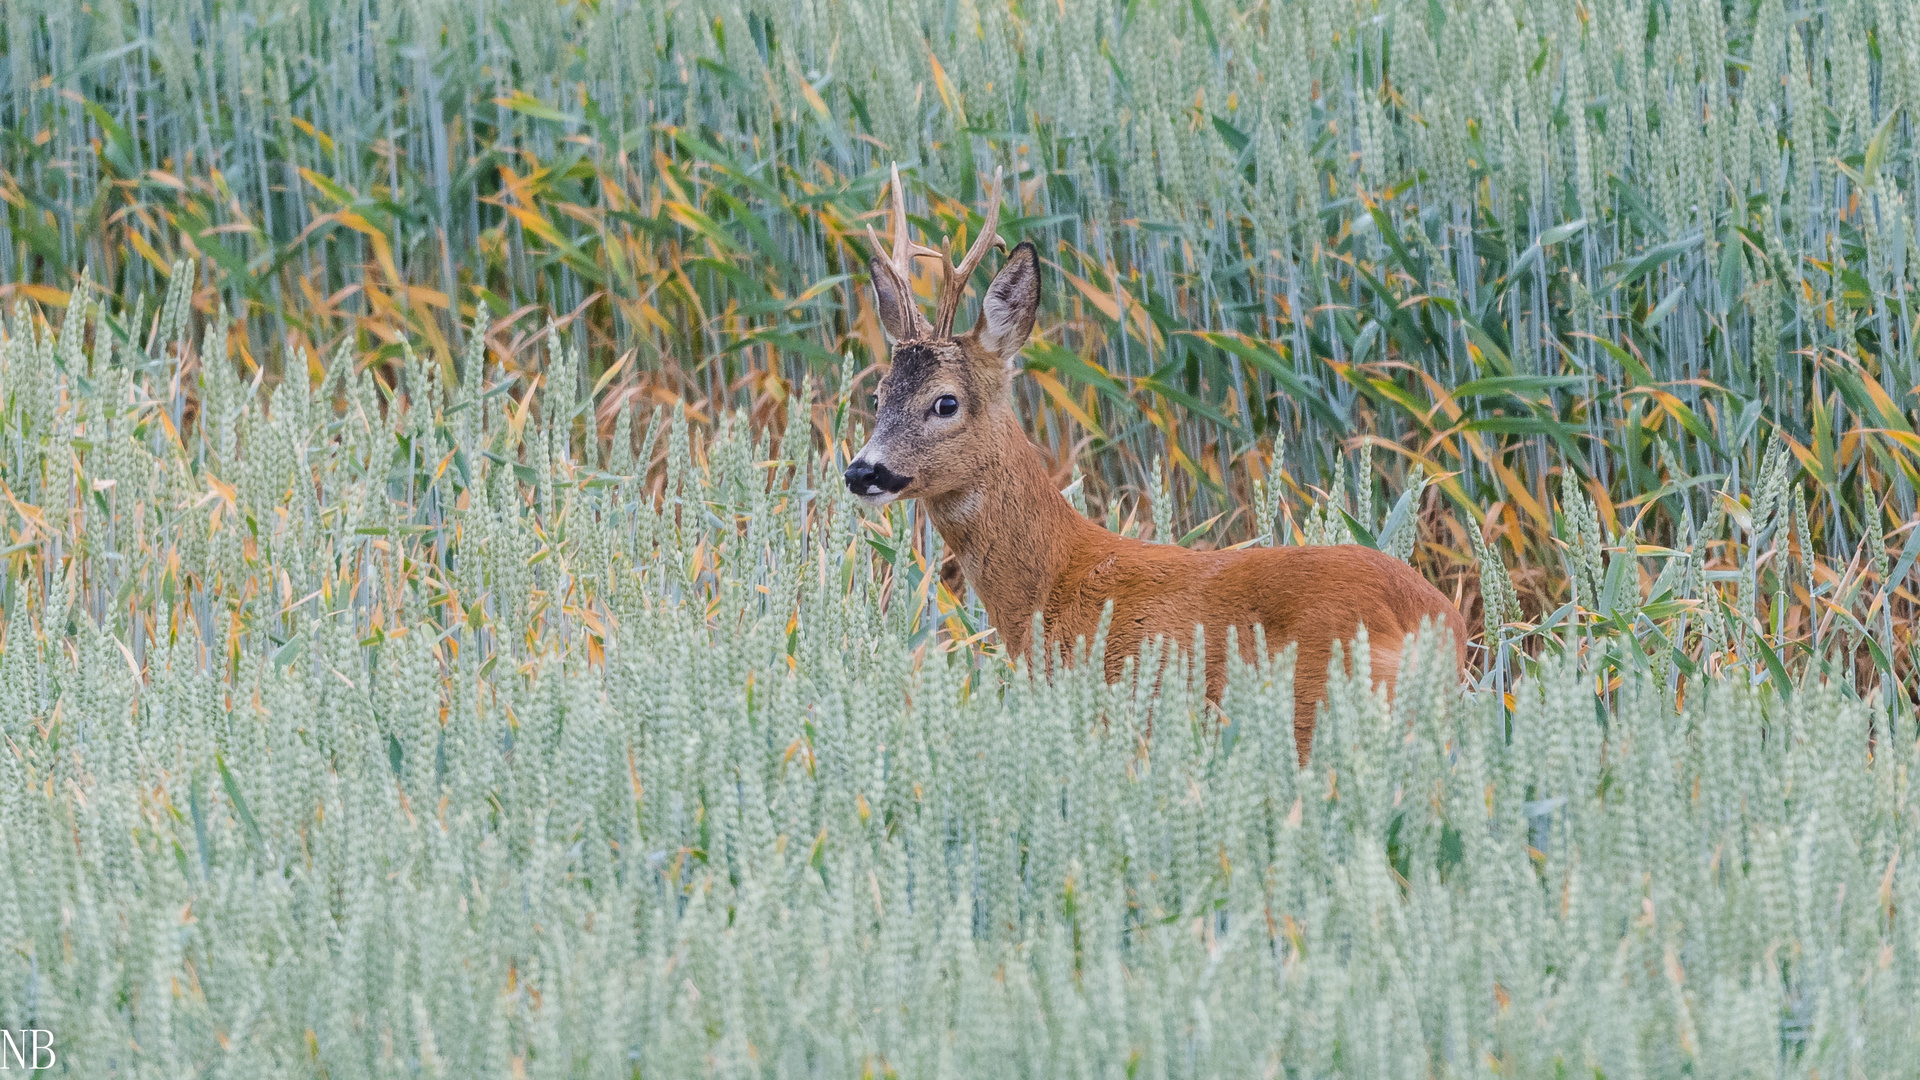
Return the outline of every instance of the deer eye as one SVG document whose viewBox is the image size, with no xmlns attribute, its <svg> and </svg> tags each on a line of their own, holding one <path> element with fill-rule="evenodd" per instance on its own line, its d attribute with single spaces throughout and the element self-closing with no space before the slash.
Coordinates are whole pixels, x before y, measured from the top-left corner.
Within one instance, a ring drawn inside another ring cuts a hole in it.
<svg viewBox="0 0 1920 1080">
<path fill-rule="evenodd" d="M 879 396 L 876 392 L 870 395 L 870 407 L 875 411 L 877 411 L 879 407 Z"/>
<path fill-rule="evenodd" d="M 959 403 L 955 395 L 947 394 L 937 399 L 932 410 L 935 415 L 942 417 L 950 417 L 956 414 L 959 408 Z"/>
</svg>

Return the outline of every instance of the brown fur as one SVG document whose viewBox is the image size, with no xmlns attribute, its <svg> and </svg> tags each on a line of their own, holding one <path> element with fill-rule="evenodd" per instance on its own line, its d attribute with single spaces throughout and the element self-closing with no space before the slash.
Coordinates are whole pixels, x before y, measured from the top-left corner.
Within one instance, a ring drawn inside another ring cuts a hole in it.
<svg viewBox="0 0 1920 1080">
<path fill-rule="evenodd" d="M 1094 636 L 1107 601 L 1114 605 L 1104 660 L 1108 677 L 1116 677 L 1143 643 L 1164 634 L 1170 643 L 1190 648 L 1196 626 L 1205 627 L 1208 697 L 1217 700 L 1225 678 L 1224 641 L 1229 627 L 1236 628 L 1240 652 L 1251 658 L 1258 625 L 1272 651 L 1297 642 L 1295 734 L 1303 757 L 1310 742 L 1315 706 L 1323 699 L 1334 642 L 1350 640 L 1363 624 L 1368 632 L 1372 676 L 1393 688 L 1404 637 L 1418 630 L 1423 617 L 1450 630 L 1464 670 L 1467 635 L 1462 615 L 1419 572 L 1385 554 L 1359 546 L 1259 548 L 1203 552 L 1120 537 L 1082 516 L 1061 496 L 1012 409 L 1008 386 L 1038 300 L 1036 259 L 1030 244 L 1021 244 L 995 279 L 975 328 L 959 338 L 903 340 L 925 330 L 904 317 L 912 298 L 881 263 L 873 276 L 883 322 L 897 341 L 894 365 L 880 386 L 877 433 L 854 463 L 883 466 L 907 483 L 891 496 L 870 490 L 866 502 L 919 497 L 1010 651 L 1028 650 L 1032 615 L 1041 612 L 1047 646 L 1061 645 L 1069 657 L 1077 640 Z M 946 394 L 959 399 L 957 415 L 940 418 L 934 406 Z"/>
</svg>

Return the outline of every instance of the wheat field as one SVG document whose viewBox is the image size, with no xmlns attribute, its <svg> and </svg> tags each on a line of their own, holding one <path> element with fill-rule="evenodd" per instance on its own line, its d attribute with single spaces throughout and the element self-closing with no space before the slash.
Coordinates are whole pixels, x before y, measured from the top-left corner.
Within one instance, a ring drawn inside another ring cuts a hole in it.
<svg viewBox="0 0 1920 1080">
<path fill-rule="evenodd" d="M 1920 555 L 1911 248 L 1920 34 L 1897 3 L 954 2 L 0 3 L 0 608 L 0 1028 L 46 1032 L 73 1076 L 880 1076 L 1905 1077 L 1920 1069 L 1920 883 L 1913 568 Z M 929 242 L 972 236 L 986 176 L 1006 172 L 1001 236 L 1041 245 L 1046 299 L 1016 395 L 1074 504 L 1117 531 L 1188 546 L 1362 542 L 1423 568 L 1470 616 L 1470 684 L 1416 650 L 1390 704 L 1343 668 L 1304 762 L 1294 758 L 1290 656 L 1237 665 L 1218 709 L 1204 702 L 1186 641 L 1149 650 L 1112 686 L 1062 657 L 1005 655 L 974 598 L 942 583 L 940 537 L 908 506 L 865 515 L 839 482 L 883 351 L 863 271 L 892 163 Z"/>
<path fill-rule="evenodd" d="M 9 753 L 0 756 L 0 1010 L 53 1034 L 71 1074 L 93 1076 L 1250 1075 L 1901 1075 L 1917 1054 L 1920 872 L 1900 855 L 1920 838 L 1907 778 L 1920 746 L 1907 700 L 1732 657 L 1767 649 L 1761 625 L 1721 604 L 1724 663 L 1710 676 L 1668 645 L 1717 588 L 1701 556 L 1668 555 L 1655 596 L 1624 586 L 1616 554 L 1592 609 L 1535 635 L 1550 646 L 1499 687 L 1461 692 L 1446 648 L 1411 654 L 1390 707 L 1360 667 L 1337 678 L 1304 767 L 1294 757 L 1291 654 L 1234 667 L 1217 712 L 1192 654 L 1145 652 L 1122 680 L 970 645 L 979 612 L 946 592 L 905 508 L 865 519 L 837 476 L 848 431 L 819 446 L 800 401 L 769 431 L 736 411 L 707 434 L 656 410 L 633 442 L 588 438 L 592 402 L 562 377 L 516 403 L 500 370 L 451 383 L 409 352 L 390 391 L 343 349 L 321 381 L 262 392 L 219 359 L 183 376 L 190 355 L 221 357 L 218 321 L 197 348 L 81 344 L 95 307 L 80 292 L 57 337 L 16 319 L 4 356 L 13 544 L 0 713 Z M 1794 515 L 1770 478 L 1760 534 L 1788 535 Z M 184 286 L 160 305 L 163 339 L 188 319 Z M 1593 629 L 1607 619 L 1652 631 L 1608 640 Z M 550 371 L 585 369 L 554 336 Z"/>
</svg>

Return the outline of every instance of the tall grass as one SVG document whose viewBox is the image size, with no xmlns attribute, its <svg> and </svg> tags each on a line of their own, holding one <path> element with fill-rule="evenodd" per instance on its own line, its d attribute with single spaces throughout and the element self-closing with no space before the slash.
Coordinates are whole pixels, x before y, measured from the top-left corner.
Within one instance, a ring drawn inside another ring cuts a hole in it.
<svg viewBox="0 0 1920 1080">
<path fill-rule="evenodd" d="M 129 310 L 80 289 L 55 334 L 17 313 L 0 345 L 5 630 L 0 661 L 0 1019 L 54 1032 L 61 1068 L 76 1076 L 1409 1076 L 1896 1076 L 1920 1053 L 1920 824 L 1907 783 L 1920 749 L 1905 695 L 1859 694 L 1783 644 L 1790 585 L 1813 571 L 1782 450 L 1685 550 L 1601 552 L 1594 509 L 1569 479 L 1559 534 L 1580 608 L 1533 635 L 1540 659 L 1508 652 L 1513 677 L 1462 693 L 1447 644 L 1410 651 L 1393 702 L 1372 691 L 1365 664 L 1336 676 L 1304 767 L 1294 756 L 1291 654 L 1233 667 L 1219 710 L 1208 708 L 1196 657 L 1148 648 L 1122 680 L 972 646 L 979 613 L 945 591 L 906 507 L 864 520 L 836 474 L 859 435 L 848 397 L 786 400 L 774 424 L 618 407 L 603 440 L 581 350 L 552 333 L 542 385 L 486 362 L 477 334 L 455 380 L 409 349 L 387 384 L 349 349 L 272 387 L 228 358 L 223 318 L 191 344 L 189 268 L 180 266 L 148 338 L 116 338 Z M 1853 566 L 1827 610 L 1884 620 L 1888 593 Z M 1353 510 L 1299 511 L 1319 530 L 1367 530 Z M 1404 554 L 1410 496 L 1376 540 Z M 1887 583 L 1896 573 L 1884 541 L 1859 555 Z M 1706 554 L 1714 537 L 1740 580 L 1720 583 Z M 1625 572 L 1644 556 L 1660 568 L 1646 589 Z"/>
<path fill-rule="evenodd" d="M 44 3 L 7 0 L 0 279 L 14 293 L 58 304 L 84 267 L 118 296 L 158 290 L 179 256 L 212 274 L 192 305 L 244 315 L 230 348 L 275 373 L 344 341 L 389 362 L 409 335 L 450 373 L 478 303 L 489 305 L 488 354 L 504 365 L 539 369 L 538 311 L 569 312 L 602 364 L 630 355 L 617 384 L 700 408 L 771 407 L 804 372 L 831 374 L 843 353 L 878 358 L 860 271 L 885 166 L 902 160 L 930 235 L 962 233 L 990 165 L 1009 169 L 1007 239 L 1037 238 L 1047 255 L 1050 316 L 1028 354 L 1027 413 L 1061 465 L 1086 457 L 1091 505 L 1141 512 L 1157 458 L 1185 509 L 1168 520 L 1219 544 L 1264 531 L 1243 513 L 1256 474 L 1300 497 L 1333 484 L 1335 453 L 1373 439 L 1378 486 L 1419 463 L 1458 516 L 1491 522 L 1530 619 L 1569 599 L 1551 572 L 1558 463 L 1571 462 L 1611 537 L 1633 525 L 1670 544 L 1702 523 L 1722 481 L 1753 482 L 1769 437 L 1790 448 L 1808 491 L 1813 544 L 1843 565 L 1866 535 L 1915 511 L 1912 104 L 1920 99 L 1920 33 L 1892 3 L 1545 2 L 1197 3 L 630 3 Z M 1444 525 L 1416 553 L 1430 572 L 1470 580 L 1472 538 Z"/>
</svg>

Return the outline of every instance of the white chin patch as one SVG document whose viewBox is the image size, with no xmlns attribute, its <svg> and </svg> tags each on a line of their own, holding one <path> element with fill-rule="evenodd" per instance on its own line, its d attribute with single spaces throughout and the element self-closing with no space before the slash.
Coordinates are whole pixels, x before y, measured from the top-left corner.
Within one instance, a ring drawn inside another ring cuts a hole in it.
<svg viewBox="0 0 1920 1080">
<path fill-rule="evenodd" d="M 856 498 L 865 505 L 876 507 L 882 506 L 898 500 L 900 496 L 896 493 L 886 492 L 876 487 L 870 487 L 869 493 L 857 494 Z"/>
<path fill-rule="evenodd" d="M 977 491 L 970 491 L 953 500 L 943 509 L 947 517 L 959 522 L 966 522 L 972 519 L 979 510 L 981 498 Z"/>
</svg>

